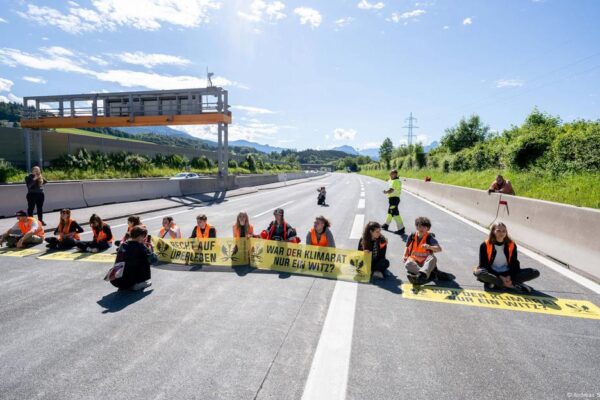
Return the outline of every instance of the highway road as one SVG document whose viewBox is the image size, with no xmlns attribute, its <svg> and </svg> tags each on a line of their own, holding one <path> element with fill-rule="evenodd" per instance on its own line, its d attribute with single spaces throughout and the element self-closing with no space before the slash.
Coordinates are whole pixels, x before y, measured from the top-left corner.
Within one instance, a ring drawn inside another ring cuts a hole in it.
<svg viewBox="0 0 600 400">
<path fill-rule="evenodd" d="M 418 300 L 406 298 L 407 283 L 401 262 L 404 245 L 403 238 L 388 232 L 391 267 L 386 280 L 362 284 L 249 269 L 216 267 L 192 268 L 164 265 L 152 269 L 152 287 L 141 293 L 118 292 L 102 279 L 110 264 L 79 261 L 37 260 L 40 254 L 23 257 L 0 257 L 0 399 L 357 399 L 563 399 L 600 393 L 600 320 Z M 240 196 L 222 201 L 143 214 L 142 220 L 155 235 L 164 215 L 172 215 L 186 236 L 190 235 L 197 214 L 204 212 L 221 237 L 230 237 L 236 213 L 247 210 L 255 229 L 264 229 L 272 217 L 272 209 L 284 207 L 287 220 L 298 230 L 303 240 L 315 216 L 322 214 L 330 218 L 337 246 L 355 250 L 363 223 L 372 220 L 383 222 L 387 207 L 384 182 L 354 174 L 329 174 L 321 180 Z M 429 216 L 443 251 L 438 257 L 440 268 L 456 275 L 455 288 L 483 290 L 470 273 L 486 234 L 425 201 L 404 191 L 400 210 L 410 231 L 416 216 Z M 600 294 L 550 268 L 538 260 L 521 253 L 521 266 L 540 269 L 542 276 L 531 284 L 539 296 L 590 301 L 600 307 Z M 329 207 L 316 206 L 316 187 L 327 186 Z M 125 218 L 110 223 L 118 238 L 125 232 Z"/>
</svg>

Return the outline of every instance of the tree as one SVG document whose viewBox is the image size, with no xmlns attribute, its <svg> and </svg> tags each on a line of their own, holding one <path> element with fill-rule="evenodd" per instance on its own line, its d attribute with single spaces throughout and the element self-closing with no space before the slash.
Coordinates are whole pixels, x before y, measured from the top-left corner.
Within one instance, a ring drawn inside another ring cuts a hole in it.
<svg viewBox="0 0 600 400">
<path fill-rule="evenodd" d="M 390 162 L 394 149 L 393 144 L 390 138 L 386 138 L 380 147 L 379 151 L 380 159 L 385 162 L 387 169 L 390 169 Z"/>
<path fill-rule="evenodd" d="M 446 129 L 445 134 L 441 141 L 441 145 L 447 148 L 451 153 L 455 153 L 465 148 L 471 147 L 477 143 L 484 141 L 488 134 L 489 130 L 489 126 L 483 125 L 478 115 L 474 114 L 467 120 L 463 117 L 457 126 Z"/>
</svg>

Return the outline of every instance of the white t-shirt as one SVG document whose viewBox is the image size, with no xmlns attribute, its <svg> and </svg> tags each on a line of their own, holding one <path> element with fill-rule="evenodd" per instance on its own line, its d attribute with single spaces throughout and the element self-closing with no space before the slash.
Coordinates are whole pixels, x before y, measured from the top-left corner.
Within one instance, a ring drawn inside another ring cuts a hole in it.
<svg viewBox="0 0 600 400">
<path fill-rule="evenodd" d="M 503 273 L 509 270 L 508 262 L 506 256 L 504 252 L 504 245 L 494 245 L 496 251 L 496 255 L 493 261 L 492 265 L 492 269 L 497 273 Z"/>
</svg>

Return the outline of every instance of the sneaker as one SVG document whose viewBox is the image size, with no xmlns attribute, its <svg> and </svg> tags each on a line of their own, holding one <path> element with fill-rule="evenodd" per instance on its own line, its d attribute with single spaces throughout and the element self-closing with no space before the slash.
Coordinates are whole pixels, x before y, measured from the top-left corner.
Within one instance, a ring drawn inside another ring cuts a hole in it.
<svg viewBox="0 0 600 400">
<path fill-rule="evenodd" d="M 95 248 L 88 248 L 90 253 L 98 253 L 99 251 L 99 249 Z"/>
<path fill-rule="evenodd" d="M 523 283 L 517 283 L 513 285 L 514 290 L 521 293 L 531 293 L 533 290 L 533 288 Z"/>
<path fill-rule="evenodd" d="M 417 280 L 417 276 L 416 276 L 412 274 L 407 274 L 407 278 L 409 282 L 413 285 L 416 285 Z"/>
<path fill-rule="evenodd" d="M 46 226 L 47 225 L 44 221 L 40 221 L 42 225 L 42 226 Z"/>
<path fill-rule="evenodd" d="M 404 235 L 405 233 L 405 228 L 401 228 L 403 229 L 400 229 L 394 232 L 395 234 L 400 235 Z"/>
<path fill-rule="evenodd" d="M 389 227 L 390 226 L 386 223 L 381 226 L 382 229 L 387 231 Z"/>
<path fill-rule="evenodd" d="M 496 285 L 495 285 L 491 283 L 484 283 L 484 290 L 492 290 L 496 289 Z"/>
<path fill-rule="evenodd" d="M 373 273 L 373 277 L 379 279 L 384 279 L 384 276 L 382 272 L 380 271 L 376 271 Z"/>
<path fill-rule="evenodd" d="M 423 285 L 427 283 L 428 281 L 428 279 L 425 273 L 421 272 L 418 275 L 415 280 L 417 285 Z"/>
<path fill-rule="evenodd" d="M 145 281 L 136 284 L 131 287 L 131 290 L 138 291 L 142 290 L 152 285 L 151 281 Z"/>
</svg>

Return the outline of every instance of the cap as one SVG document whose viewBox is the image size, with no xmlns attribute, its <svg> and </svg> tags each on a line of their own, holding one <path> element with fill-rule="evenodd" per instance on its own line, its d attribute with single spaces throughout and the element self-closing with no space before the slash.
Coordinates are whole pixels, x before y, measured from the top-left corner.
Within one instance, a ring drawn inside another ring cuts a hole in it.
<svg viewBox="0 0 600 400">
<path fill-rule="evenodd" d="M 273 214 L 275 215 L 279 215 L 283 216 L 284 214 L 284 210 L 280 208 L 276 208 L 278 209 L 275 209 Z"/>
<path fill-rule="evenodd" d="M 16 218 L 17 217 L 23 217 L 27 216 L 27 215 L 26 211 L 22 210 L 20 210 L 15 213 Z"/>
</svg>

